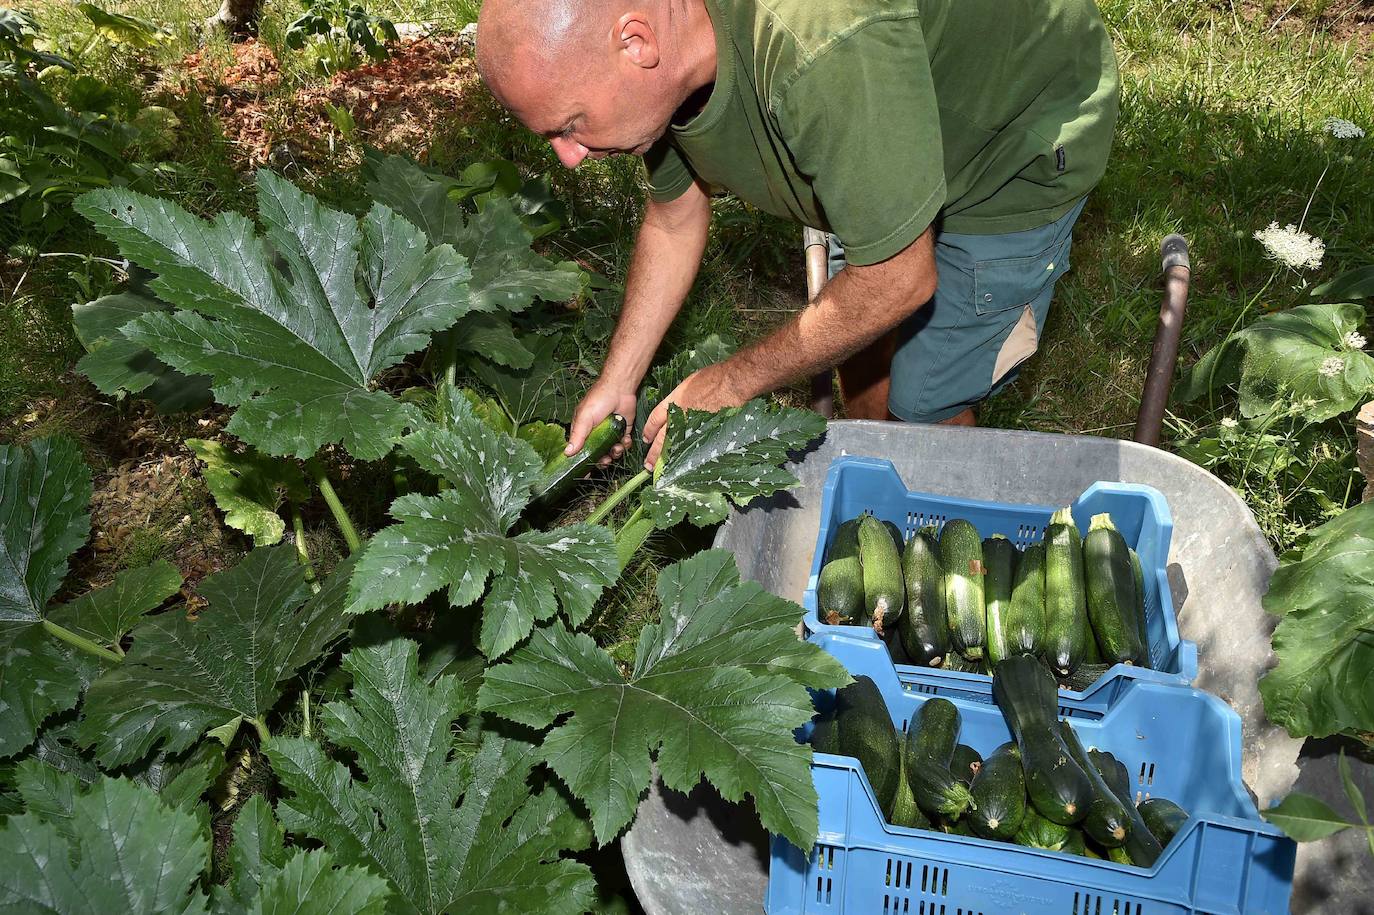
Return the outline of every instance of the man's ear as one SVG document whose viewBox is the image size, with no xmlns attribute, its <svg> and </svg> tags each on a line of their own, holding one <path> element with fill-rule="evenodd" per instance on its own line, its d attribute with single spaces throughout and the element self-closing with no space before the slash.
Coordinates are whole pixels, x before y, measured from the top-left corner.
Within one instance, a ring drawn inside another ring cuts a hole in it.
<svg viewBox="0 0 1374 915">
<path fill-rule="evenodd" d="M 656 68 L 660 59 L 660 48 L 658 38 L 647 18 L 647 13 L 640 11 L 632 11 L 626 13 L 618 20 L 614 37 L 622 54 L 634 65 L 647 69 Z"/>
</svg>

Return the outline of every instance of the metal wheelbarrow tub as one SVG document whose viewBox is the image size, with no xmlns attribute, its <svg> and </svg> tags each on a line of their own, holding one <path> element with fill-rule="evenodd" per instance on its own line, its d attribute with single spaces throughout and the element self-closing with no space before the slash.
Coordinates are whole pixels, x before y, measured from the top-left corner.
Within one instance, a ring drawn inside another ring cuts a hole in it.
<svg viewBox="0 0 1374 915">
<path fill-rule="evenodd" d="M 1220 697 L 1238 711 L 1244 727 L 1243 777 L 1263 809 L 1286 794 L 1298 778 L 1301 743 L 1266 721 L 1256 682 L 1271 663 L 1270 637 L 1274 623 L 1260 603 L 1277 560 L 1240 496 L 1215 476 L 1176 455 L 1133 442 L 1084 436 L 864 421 L 831 422 L 825 439 L 791 467 L 801 485 L 732 515 L 718 532 L 714 545 L 733 551 L 743 577 L 757 581 L 772 592 L 799 602 L 807 582 L 817 529 L 822 488 L 832 458 L 850 454 L 890 459 L 909 487 L 942 495 L 1044 504 L 1068 504 L 1094 482 L 1103 480 L 1151 484 L 1168 498 L 1175 524 L 1168 568 L 1181 634 L 1198 644 L 1199 673 L 1194 685 Z M 752 808 L 723 802 L 705 783 L 685 797 L 655 783 L 622 843 L 628 875 L 648 915 L 761 913 L 767 874 L 766 839 Z M 1351 834 L 1350 850 L 1325 843 L 1301 847 L 1295 884 L 1294 911 L 1356 911 L 1370 899 L 1374 871 L 1360 855 L 1363 837 Z M 1312 776 L 1339 795 L 1332 756 L 1329 775 Z M 1305 887 L 1323 887 L 1332 895 L 1304 901 Z M 1306 765 L 1301 788 L 1325 795 L 1330 791 L 1312 787 Z M 1341 898 L 1357 908 L 1340 907 Z"/>
</svg>

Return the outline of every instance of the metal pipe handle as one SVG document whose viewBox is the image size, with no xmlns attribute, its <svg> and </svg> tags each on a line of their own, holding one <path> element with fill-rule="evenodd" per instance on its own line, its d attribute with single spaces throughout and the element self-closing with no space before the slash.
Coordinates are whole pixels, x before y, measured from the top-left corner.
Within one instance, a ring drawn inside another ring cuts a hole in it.
<svg viewBox="0 0 1374 915">
<path fill-rule="evenodd" d="M 828 280 L 828 234 L 806 226 L 803 232 L 803 242 L 808 302 L 814 300 Z M 813 376 L 811 380 L 812 408 L 828 419 L 834 416 L 834 403 L 832 371 L 827 369 Z"/>
<path fill-rule="evenodd" d="M 1163 421 L 1177 360 L 1190 283 L 1191 271 L 1188 244 L 1183 235 L 1171 234 L 1161 243 L 1161 255 L 1165 289 L 1133 438 L 1137 442 L 1158 447 L 1161 435 Z"/>
</svg>

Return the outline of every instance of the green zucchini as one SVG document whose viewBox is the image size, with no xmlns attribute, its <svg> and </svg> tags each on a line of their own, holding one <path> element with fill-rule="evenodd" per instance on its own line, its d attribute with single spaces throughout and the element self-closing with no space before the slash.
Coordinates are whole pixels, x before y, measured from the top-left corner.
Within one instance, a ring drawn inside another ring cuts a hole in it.
<svg viewBox="0 0 1374 915">
<path fill-rule="evenodd" d="M 973 811 L 970 815 L 970 824 L 974 832 L 983 838 L 1003 840 L 1013 839 L 1020 827 L 1026 811 L 1026 789 L 1019 748 L 1015 742 L 1009 742 L 999 747 L 984 761 L 970 788 Z"/>
<path fill-rule="evenodd" d="M 1130 819 L 1129 833 L 1124 844 L 1119 851 L 1125 854 L 1111 854 L 1111 860 L 1121 863 L 1129 863 L 1142 867 L 1152 867 L 1162 853 L 1162 846 L 1147 826 L 1135 805 L 1128 770 L 1111 754 L 1093 750 L 1088 756 L 1128 812 Z"/>
<path fill-rule="evenodd" d="M 890 658 L 894 664 L 918 666 L 908 655 L 896 627 L 889 627 L 884 635 L 883 640 L 887 647 Z M 903 617 L 905 620 L 906 613 Z"/>
<path fill-rule="evenodd" d="M 819 621 L 827 625 L 848 625 L 857 623 L 862 615 L 864 597 L 862 568 L 858 556 L 837 558 L 827 561 L 823 567 L 819 579 L 817 593 Z"/>
<path fill-rule="evenodd" d="M 1045 535 L 1046 615 L 1044 657 L 1061 674 L 1071 673 L 1085 658 L 1092 635 L 1086 609 L 1081 541 L 1078 530 L 1073 521 L 1070 509 L 1066 508 L 1054 513 Z"/>
<path fill-rule="evenodd" d="M 1104 674 L 1110 669 L 1110 665 L 1098 663 L 1082 663 L 1077 668 L 1060 679 L 1061 688 L 1080 692 L 1089 688 Z"/>
<path fill-rule="evenodd" d="M 971 747 L 964 744 L 956 744 L 950 764 L 951 770 L 955 777 L 966 785 L 971 785 L 973 779 L 980 771 L 983 760 L 980 754 Z"/>
<path fill-rule="evenodd" d="M 931 820 L 918 807 L 907 774 L 904 754 L 900 766 L 900 777 L 889 821 L 894 825 L 909 828 L 928 829 L 932 828 Z"/>
<path fill-rule="evenodd" d="M 625 417 L 614 413 L 604 419 L 589 432 L 581 448 L 572 455 L 558 454 L 544 466 L 542 477 L 531 492 L 531 500 L 538 505 L 553 505 L 571 491 L 572 487 L 596 466 L 624 436 L 627 426 Z"/>
<path fill-rule="evenodd" d="M 836 717 L 837 741 L 841 754 L 856 758 L 861 764 L 885 816 L 890 814 L 895 797 L 900 770 L 901 746 L 883 697 L 871 678 L 861 675 L 837 693 Z"/>
<path fill-rule="evenodd" d="M 1107 859 L 1113 863 L 1125 865 L 1130 865 L 1136 863 L 1125 846 L 1106 849 L 1107 855 Z"/>
<path fill-rule="evenodd" d="M 1062 849 L 1069 838 L 1070 828 L 1053 822 L 1042 816 L 1033 807 L 1027 806 L 1022 823 L 1013 840 L 1016 844 L 1034 848 L 1057 851 Z"/>
<path fill-rule="evenodd" d="M 1083 770 L 1092 784 L 1093 795 L 1082 823 L 1083 830 L 1096 842 L 1104 848 L 1118 847 L 1124 844 L 1131 827 L 1131 817 L 1121 801 L 1091 762 L 1087 752 L 1069 722 L 1063 719 L 1059 724 L 1061 737 L 1073 759 Z"/>
<path fill-rule="evenodd" d="M 984 577 L 985 573 L 982 540 L 972 523 L 964 519 L 953 519 L 945 523 L 939 538 L 940 559 L 944 574 L 945 602 L 952 646 L 967 659 L 977 661 L 983 659 L 985 635 Z"/>
<path fill-rule="evenodd" d="M 895 546 L 900 554 L 904 546 L 904 538 L 901 531 L 895 523 L 884 520 L 882 523 L 892 537 Z"/>
<path fill-rule="evenodd" d="M 1150 651 L 1150 644 L 1148 632 L 1148 618 L 1145 600 L 1146 595 L 1143 568 L 1139 555 L 1132 548 L 1129 552 L 1135 584 L 1136 616 L 1139 637 L 1142 647 L 1142 655 L 1137 662 L 1140 666 L 1149 668 L 1153 666 Z"/>
<path fill-rule="evenodd" d="M 1136 612 L 1136 586 L 1127 544 L 1106 512 L 1092 516 L 1089 530 L 1083 542 L 1083 560 L 1089 620 L 1104 663 L 1135 663 L 1143 655 Z"/>
<path fill-rule="evenodd" d="M 972 806 L 972 798 L 969 788 L 956 779 L 947 767 L 932 759 L 907 754 L 905 758 L 906 774 L 918 806 L 929 816 L 956 819 Z"/>
<path fill-rule="evenodd" d="M 906 757 L 929 759 L 948 768 L 951 763 L 960 727 L 960 714 L 956 706 L 947 699 L 936 697 L 927 700 L 921 705 L 909 724 L 905 740 Z"/>
<path fill-rule="evenodd" d="M 985 674 L 988 670 L 982 660 L 971 660 L 966 658 L 957 651 L 950 650 L 942 666 L 945 670 L 968 673 Z"/>
<path fill-rule="evenodd" d="M 1057 728 L 1057 691 L 1055 682 L 1049 671 L 1036 659 L 1022 655 L 1004 660 L 994 668 L 992 689 L 994 700 L 999 707 L 1021 751 L 1028 796 L 1031 802 L 1043 816 L 1062 825 L 1072 825 L 1082 820 L 1093 797 L 1093 786 L 1087 774 L 1072 757 Z"/>
<path fill-rule="evenodd" d="M 861 517 L 847 520 L 838 527 L 828 552 L 825 557 L 827 562 L 845 558 L 858 558 L 859 552 L 858 533 L 862 519 Z"/>
<path fill-rule="evenodd" d="M 994 535 L 982 542 L 982 547 L 986 574 L 984 580 L 985 618 L 985 657 L 987 664 L 992 665 L 1016 652 L 1012 648 L 1006 625 L 1006 619 L 1012 597 L 1014 576 L 1019 553 L 1011 542 L 1002 535 Z"/>
<path fill-rule="evenodd" d="M 940 667 L 949 651 L 949 633 L 945 607 L 943 572 L 940 562 L 938 540 L 927 528 L 916 532 L 905 545 L 902 562 L 906 593 L 906 611 L 898 622 L 897 630 L 906 653 L 913 663 L 923 666 Z"/>
<path fill-rule="evenodd" d="M 864 588 L 864 606 L 865 620 L 881 638 L 888 628 L 896 625 L 902 614 L 905 602 L 905 592 L 900 555 L 893 540 L 884 524 L 872 516 L 864 516 L 858 529 L 859 552 Z"/>
<path fill-rule="evenodd" d="M 1001 616 L 1009 654 L 1024 654 L 1037 655 L 1041 653 L 1045 623 L 1045 548 L 1043 543 L 1034 543 L 1022 552 L 1014 577 L 1011 600 Z"/>
<path fill-rule="evenodd" d="M 1064 853 L 1082 856 L 1087 856 L 1087 851 L 1084 831 L 1076 828 L 1070 828 L 1065 841 L 1060 850 Z"/>
<path fill-rule="evenodd" d="M 1188 819 L 1188 813 L 1172 801 L 1161 797 L 1152 797 L 1141 802 L 1137 809 L 1145 825 L 1162 846 L 1167 846 Z"/>
<path fill-rule="evenodd" d="M 810 741 L 814 752 L 820 753 L 837 754 L 841 753 L 838 742 L 838 733 L 833 714 L 828 714 L 819 718 L 813 728 Z"/>
</svg>

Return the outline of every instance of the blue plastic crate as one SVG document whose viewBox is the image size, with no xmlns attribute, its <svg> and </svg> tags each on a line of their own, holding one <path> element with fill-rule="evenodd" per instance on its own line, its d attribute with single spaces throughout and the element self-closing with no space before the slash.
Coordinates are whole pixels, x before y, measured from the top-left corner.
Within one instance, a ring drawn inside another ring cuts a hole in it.
<svg viewBox="0 0 1374 915">
<path fill-rule="evenodd" d="M 880 642 L 869 626 L 826 626 L 817 617 L 817 586 L 824 559 L 840 523 L 866 512 L 896 525 L 906 539 L 925 525 L 942 526 L 948 519 L 964 518 L 972 522 L 984 538 L 1000 533 L 1021 548 L 1042 540 L 1052 514 L 1060 507 L 971 500 L 909 491 L 889 460 L 847 456 L 832 461 L 823 491 L 818 536 L 806 592 L 803 597 L 804 624 L 809 633 L 833 633 Z M 1180 638 L 1166 571 L 1172 528 L 1171 516 L 1164 496 L 1152 487 L 1136 484 L 1098 482 L 1083 493 L 1071 506 L 1075 523 L 1086 533 L 1093 515 L 1107 512 L 1127 543 L 1139 554 L 1144 574 L 1148 640 L 1154 670 L 1123 664 L 1114 665 L 1091 687 L 1081 692 L 1063 690 L 1060 695 L 1083 702 L 1082 711 L 1104 712 L 1121 695 L 1129 679 L 1188 685 L 1197 676 L 1197 645 Z M 899 670 L 936 674 L 931 687 L 947 697 L 976 699 L 989 676 L 900 665 Z"/>
<path fill-rule="evenodd" d="M 1153 867 L 1146 869 L 1009 844 L 885 824 L 867 777 L 853 758 L 817 753 L 812 769 L 819 798 L 819 839 L 809 854 L 774 836 L 766 904 L 768 915 L 1131 915 L 1261 915 L 1288 912 L 1296 845 L 1260 818 L 1241 781 L 1241 722 L 1221 700 L 1189 687 L 1128 680 L 1119 699 L 1102 719 L 1081 715 L 1070 719 L 1085 746 L 1112 752 L 1130 771 L 1138 798 L 1163 795 L 1188 809 L 1190 818 Z M 810 639 L 835 654 L 853 674 L 867 674 L 877 683 L 897 727 L 903 730 L 930 695 L 923 690 L 929 672 L 917 667 L 899 676 L 891 665 L 874 664 L 881 646 L 827 633 Z M 956 701 L 962 718 L 959 740 L 986 755 L 1011 736 L 996 706 Z M 1071 709 L 1080 702 L 1060 697 Z"/>
</svg>

